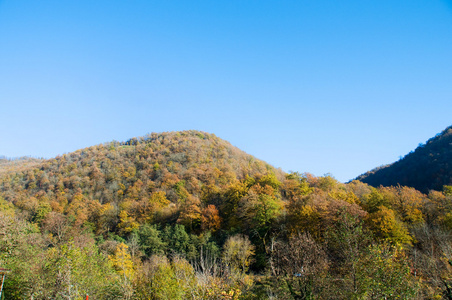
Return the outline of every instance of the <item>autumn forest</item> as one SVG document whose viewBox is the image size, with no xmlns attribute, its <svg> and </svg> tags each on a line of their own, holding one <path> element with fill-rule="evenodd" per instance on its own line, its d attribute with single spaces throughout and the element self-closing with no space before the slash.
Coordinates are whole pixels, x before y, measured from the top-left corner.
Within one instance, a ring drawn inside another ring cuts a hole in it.
<svg viewBox="0 0 452 300">
<path fill-rule="evenodd" d="M 122 142 L 108 142 L 49 159 L 0 159 L 0 267 L 9 269 L 3 289 L 3 299 L 84 299 L 87 295 L 92 299 L 452 299 L 452 188 L 450 158 L 452 139 L 452 126 L 393 165 L 374 170 L 348 183 L 340 183 L 331 175 L 317 177 L 308 173 L 284 172 L 242 151 L 212 134 L 196 131 L 156 133 Z"/>
</svg>

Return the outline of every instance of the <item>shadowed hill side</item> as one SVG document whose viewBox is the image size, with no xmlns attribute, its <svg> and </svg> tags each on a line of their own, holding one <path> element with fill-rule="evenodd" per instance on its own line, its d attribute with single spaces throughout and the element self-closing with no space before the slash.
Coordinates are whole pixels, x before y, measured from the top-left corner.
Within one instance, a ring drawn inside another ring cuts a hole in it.
<svg viewBox="0 0 452 300">
<path fill-rule="evenodd" d="M 400 160 L 392 164 L 378 168 L 361 175 L 356 179 L 375 187 L 382 185 L 385 186 L 395 186 L 399 184 L 403 186 L 410 186 L 425 193 L 431 190 L 442 190 L 443 186 L 452 184 L 452 125 L 442 132 L 429 140 L 425 144 L 421 144 L 415 151 L 408 154 Z"/>
</svg>

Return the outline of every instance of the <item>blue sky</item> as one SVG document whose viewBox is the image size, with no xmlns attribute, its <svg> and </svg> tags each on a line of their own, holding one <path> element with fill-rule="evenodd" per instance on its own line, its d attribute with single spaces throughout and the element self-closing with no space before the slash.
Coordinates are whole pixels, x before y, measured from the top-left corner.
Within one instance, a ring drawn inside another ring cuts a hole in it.
<svg viewBox="0 0 452 300">
<path fill-rule="evenodd" d="M 419 0 L 383 1 L 251 1 L 238 0 L 218 1 L 124 1 L 107 0 L 45 1 L 0 0 L 0 154 L 12 157 L 27 155 L 47 158 L 111 140 L 123 140 L 153 132 L 195 129 L 213 133 L 245 151 L 286 171 L 309 172 L 319 176 L 329 172 L 340 181 L 347 181 L 370 169 L 396 160 L 451 124 L 452 80 L 452 1 Z"/>
</svg>

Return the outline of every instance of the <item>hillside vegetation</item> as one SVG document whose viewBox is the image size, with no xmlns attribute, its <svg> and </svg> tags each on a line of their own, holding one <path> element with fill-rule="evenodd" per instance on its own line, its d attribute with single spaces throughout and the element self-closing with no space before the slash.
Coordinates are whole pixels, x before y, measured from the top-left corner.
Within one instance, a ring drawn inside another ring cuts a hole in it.
<svg viewBox="0 0 452 300">
<path fill-rule="evenodd" d="M 40 159 L 28 157 L 12 158 L 1 157 L 0 155 L 0 175 L 1 175 L 8 172 L 15 172 L 23 170 L 29 168 L 37 166 L 44 160 Z"/>
<path fill-rule="evenodd" d="M 84 299 L 87 293 L 92 299 L 428 299 L 451 297 L 452 264 L 452 187 L 424 194 L 411 187 L 373 187 L 358 181 L 342 184 L 330 176 L 316 177 L 309 174 L 285 173 L 243 152 L 212 134 L 196 131 L 153 134 L 123 142 L 112 142 L 87 148 L 0 174 L 0 266 L 11 269 L 4 291 L 6 299 Z"/>
<path fill-rule="evenodd" d="M 431 190 L 442 191 L 443 185 L 452 185 L 452 126 L 447 128 L 442 132 L 429 140 L 424 144 L 419 145 L 414 152 L 408 154 L 398 161 L 392 164 L 378 168 L 359 176 L 357 179 L 375 187 L 382 185 L 385 186 L 395 186 L 400 185 L 413 187 L 425 193 Z"/>
</svg>

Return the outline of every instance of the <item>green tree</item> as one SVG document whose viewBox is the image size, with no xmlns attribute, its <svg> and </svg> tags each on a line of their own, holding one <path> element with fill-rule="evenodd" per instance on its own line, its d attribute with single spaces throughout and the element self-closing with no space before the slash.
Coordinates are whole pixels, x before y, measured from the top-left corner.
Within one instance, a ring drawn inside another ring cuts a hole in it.
<svg viewBox="0 0 452 300">
<path fill-rule="evenodd" d="M 113 272 L 105 257 L 101 255 L 93 241 L 89 241 L 85 246 L 78 246 L 72 240 L 70 242 L 48 249 L 46 260 L 47 264 L 45 272 L 51 277 L 47 279 L 49 284 L 53 281 L 53 285 L 48 289 L 53 290 L 52 297 L 64 299 L 78 299 L 83 297 L 87 294 L 97 298 L 104 297 L 107 287 L 107 283 L 112 280 Z"/>
<path fill-rule="evenodd" d="M 195 258 L 197 254 L 196 247 L 193 240 L 190 236 L 186 231 L 184 226 L 179 224 L 174 225 L 176 226 L 167 226 L 163 231 L 163 240 L 167 247 L 167 252 L 177 254 L 185 257 L 189 259 Z"/>
<path fill-rule="evenodd" d="M 358 264 L 359 268 L 359 274 L 358 278 L 360 287 L 359 290 L 360 297 L 355 298 L 360 299 L 364 298 L 371 299 L 412 299 L 416 296 L 418 288 L 418 284 L 415 279 L 411 274 L 410 263 L 405 253 L 399 249 L 386 245 L 373 245 L 363 252 Z"/>
<path fill-rule="evenodd" d="M 338 274 L 343 278 L 343 284 L 342 289 L 352 295 L 356 295 L 359 291 L 359 259 L 362 252 L 369 244 L 371 240 L 369 233 L 365 233 L 363 229 L 363 221 L 357 216 L 351 214 L 344 209 L 340 209 L 337 213 L 336 220 L 326 234 L 327 238 L 327 242 L 332 260 L 334 272 Z"/>
<path fill-rule="evenodd" d="M 159 229 L 158 229 L 156 225 L 145 224 L 139 227 L 138 233 L 139 237 L 139 241 L 142 251 L 149 257 L 155 254 L 163 254 L 165 250 L 166 246 L 161 237 L 161 233 Z"/>
<path fill-rule="evenodd" d="M 45 242 L 36 226 L 25 221 L 13 218 L 11 216 L 0 213 L 0 260 L 1 266 L 11 270 L 5 283 L 4 290 L 5 298 L 10 299 L 39 298 L 43 298 L 50 295 L 46 291 L 47 286 L 52 280 L 44 270 L 47 264 L 45 250 Z"/>
</svg>

